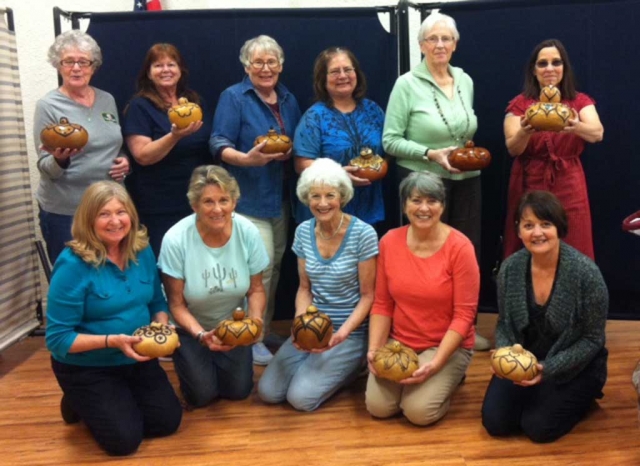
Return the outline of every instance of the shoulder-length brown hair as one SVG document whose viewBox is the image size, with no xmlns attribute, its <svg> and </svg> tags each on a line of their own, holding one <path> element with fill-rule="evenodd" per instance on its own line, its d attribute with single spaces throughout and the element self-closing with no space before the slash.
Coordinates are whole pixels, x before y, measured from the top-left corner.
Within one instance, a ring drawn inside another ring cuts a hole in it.
<svg viewBox="0 0 640 466">
<path fill-rule="evenodd" d="M 557 86 L 561 93 L 563 99 L 572 100 L 576 98 L 576 82 L 575 78 L 568 54 L 562 42 L 556 39 L 547 39 L 539 44 L 534 48 L 525 68 L 525 75 L 523 93 L 527 98 L 538 98 L 540 93 L 540 86 L 535 74 L 535 68 L 539 52 L 544 48 L 555 47 L 558 51 L 563 62 L 563 77 L 561 81 Z"/>
<path fill-rule="evenodd" d="M 315 60 L 314 69 L 314 90 L 316 100 L 323 102 L 333 108 L 333 102 L 327 90 L 326 85 L 328 77 L 328 63 L 336 56 L 340 54 L 346 55 L 351 61 L 357 77 L 357 84 L 352 95 L 356 103 L 360 103 L 365 97 L 367 90 L 367 86 L 366 79 L 358 61 L 354 54 L 349 49 L 342 47 L 331 47 L 322 51 Z"/>
<path fill-rule="evenodd" d="M 71 250 L 85 261 L 97 267 L 104 264 L 107 258 L 107 249 L 96 233 L 94 225 L 101 209 L 112 199 L 116 199 L 122 203 L 131 220 L 131 228 L 129 234 L 121 241 L 121 249 L 127 260 L 131 260 L 137 263 L 137 253 L 149 246 L 146 228 L 139 225 L 139 218 L 134 205 L 126 189 L 121 185 L 113 181 L 99 181 L 89 186 L 85 191 L 73 218 L 72 229 L 72 240 L 67 243 Z"/>
<path fill-rule="evenodd" d="M 177 84 L 176 93 L 178 97 L 186 97 L 189 101 L 200 104 L 200 97 L 196 92 L 188 88 L 188 80 L 189 72 L 185 62 L 179 51 L 174 45 L 167 43 L 156 43 L 148 50 L 137 78 L 137 92 L 134 97 L 141 97 L 149 99 L 156 107 L 162 110 L 167 110 L 172 106 L 162 98 L 153 82 L 149 77 L 150 70 L 153 63 L 166 57 L 175 61 L 181 71 L 181 76 Z"/>
</svg>

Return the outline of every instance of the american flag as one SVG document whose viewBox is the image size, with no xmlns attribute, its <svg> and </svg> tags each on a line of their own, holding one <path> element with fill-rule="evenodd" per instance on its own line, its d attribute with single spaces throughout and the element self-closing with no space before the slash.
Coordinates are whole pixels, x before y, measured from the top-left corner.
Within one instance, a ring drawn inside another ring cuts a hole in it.
<svg viewBox="0 0 640 466">
<path fill-rule="evenodd" d="M 162 6 L 160 0 L 134 0 L 134 6 L 133 11 L 157 11 L 162 10 Z"/>
</svg>

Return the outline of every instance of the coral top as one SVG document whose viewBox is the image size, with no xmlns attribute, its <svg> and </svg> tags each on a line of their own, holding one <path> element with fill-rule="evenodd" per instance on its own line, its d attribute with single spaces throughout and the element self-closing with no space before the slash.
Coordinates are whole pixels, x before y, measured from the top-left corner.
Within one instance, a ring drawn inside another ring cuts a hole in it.
<svg viewBox="0 0 640 466">
<path fill-rule="evenodd" d="M 475 337 L 474 320 L 476 316 L 479 291 L 479 270 L 473 246 L 468 238 L 453 228 L 441 249 L 429 258 L 419 258 L 409 250 L 406 239 L 409 225 L 389 231 L 381 240 L 377 268 L 375 299 L 371 314 L 385 315 L 392 318 L 390 337 L 395 339 L 419 352 L 439 346 L 446 332 L 451 329 L 463 336 L 462 348 L 472 349 Z"/>
<path fill-rule="evenodd" d="M 585 175 L 580 159 L 586 142 L 575 134 L 541 131 L 533 134 L 525 150 L 521 155 L 514 158 L 509 184 L 507 213 L 505 229 L 504 258 L 523 247 L 521 241 L 517 236 L 514 217 L 521 195 L 532 190 L 546 190 L 556 195 L 567 212 L 569 227 L 568 234 L 564 241 L 592 259 L 594 258 L 591 218 Z M 518 116 L 524 115 L 527 108 L 537 101 L 521 94 L 509 102 L 506 112 Z M 595 104 L 594 100 L 584 93 L 578 93 L 575 100 L 565 100 L 561 101 L 579 113 L 584 107 Z"/>
</svg>

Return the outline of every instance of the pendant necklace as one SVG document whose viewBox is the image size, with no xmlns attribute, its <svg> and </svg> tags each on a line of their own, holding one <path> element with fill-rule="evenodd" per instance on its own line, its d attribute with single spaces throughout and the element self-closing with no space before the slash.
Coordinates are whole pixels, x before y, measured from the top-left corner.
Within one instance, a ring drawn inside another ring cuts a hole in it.
<svg viewBox="0 0 640 466">
<path fill-rule="evenodd" d="M 456 136 L 453 131 L 443 112 L 437 97 L 435 86 L 433 83 L 430 83 L 432 92 L 436 107 L 441 118 L 447 128 L 450 135 L 452 139 L 460 148 L 466 141 L 466 136 L 468 133 L 470 126 L 470 119 L 469 114 L 464 103 L 461 92 L 459 86 L 456 87 L 456 90 L 459 97 L 460 103 L 465 114 L 466 120 L 466 126 L 463 132 L 460 136 Z"/>
<path fill-rule="evenodd" d="M 326 237 L 323 234 L 321 230 L 320 225 L 316 226 L 318 227 L 318 233 L 321 239 L 325 240 L 330 240 L 337 235 L 341 228 L 342 227 L 345 215 L 343 212 L 338 226 L 334 232 L 330 235 Z"/>
</svg>

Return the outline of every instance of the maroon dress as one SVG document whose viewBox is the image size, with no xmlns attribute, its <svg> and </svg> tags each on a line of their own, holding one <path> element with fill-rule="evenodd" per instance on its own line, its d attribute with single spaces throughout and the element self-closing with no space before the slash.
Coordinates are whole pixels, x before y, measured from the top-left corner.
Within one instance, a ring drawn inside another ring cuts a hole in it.
<svg viewBox="0 0 640 466">
<path fill-rule="evenodd" d="M 504 245 L 504 258 L 522 248 L 522 242 L 517 236 L 514 219 L 520 198 L 525 193 L 532 190 L 546 190 L 556 195 L 567 212 L 568 220 L 568 234 L 564 241 L 592 259 L 594 258 L 590 209 L 584 172 L 580 159 L 586 142 L 575 134 L 542 131 L 532 134 L 525 151 L 514 159 L 510 175 Z M 510 102 L 506 111 L 516 116 L 522 116 L 530 105 L 536 103 L 535 99 L 528 98 L 521 94 Z M 584 107 L 595 104 L 594 100 L 584 93 L 578 93 L 575 99 L 561 101 L 579 113 Z"/>
</svg>

